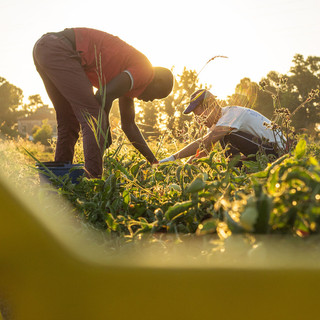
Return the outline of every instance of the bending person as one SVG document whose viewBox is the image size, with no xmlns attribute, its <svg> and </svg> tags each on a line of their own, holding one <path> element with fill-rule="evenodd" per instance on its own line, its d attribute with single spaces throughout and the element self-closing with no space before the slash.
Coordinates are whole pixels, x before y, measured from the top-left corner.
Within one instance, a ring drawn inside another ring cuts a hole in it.
<svg viewBox="0 0 320 320">
<path fill-rule="evenodd" d="M 85 168 L 89 177 L 100 178 L 103 170 L 103 157 L 104 147 L 112 144 L 109 125 L 109 114 L 113 101 L 118 98 L 121 117 L 121 127 L 130 141 L 146 158 L 151 163 L 157 163 L 157 160 L 145 141 L 135 122 L 134 98 L 149 101 L 166 97 L 172 91 L 173 81 L 173 76 L 170 70 L 159 67 L 153 67 L 147 58 L 140 52 L 117 37 L 101 31 L 85 28 L 74 28 L 55 33 L 48 33 L 44 35 L 36 42 L 33 52 L 34 62 L 56 111 L 58 130 L 58 135 L 55 156 L 55 161 L 72 162 L 74 154 L 74 147 L 79 135 L 80 127 L 83 135 L 83 144 L 85 163 Z M 88 124 L 88 117 L 98 119 L 100 113 L 102 117 L 101 128 L 103 133 L 100 138 L 96 139 L 93 128 Z M 93 87 L 99 88 L 100 86 L 104 87 L 106 94 L 104 109 L 102 111 L 101 99 L 97 99 L 93 92 Z"/>
<path fill-rule="evenodd" d="M 191 157 L 188 162 L 191 162 L 197 153 L 197 157 L 203 157 L 207 155 L 215 143 L 219 141 L 225 152 L 226 157 L 232 157 L 241 153 L 247 157 L 250 155 L 255 155 L 259 151 L 264 151 L 267 155 L 271 154 L 279 158 L 278 149 L 283 148 L 284 138 L 282 134 L 278 132 L 276 133 L 264 124 L 271 124 L 271 121 L 256 111 L 248 108 L 237 106 L 229 106 L 221 108 L 218 103 L 215 96 L 211 94 L 208 90 L 202 89 L 192 94 L 190 99 L 190 103 L 183 113 L 186 114 L 193 112 L 195 116 L 199 118 L 199 122 L 209 128 L 208 133 L 204 136 L 191 143 L 184 148 L 169 157 L 159 161 L 160 163 L 188 157 Z M 230 148 L 226 148 L 228 144 Z M 253 160 L 256 158 L 249 158 Z"/>
</svg>

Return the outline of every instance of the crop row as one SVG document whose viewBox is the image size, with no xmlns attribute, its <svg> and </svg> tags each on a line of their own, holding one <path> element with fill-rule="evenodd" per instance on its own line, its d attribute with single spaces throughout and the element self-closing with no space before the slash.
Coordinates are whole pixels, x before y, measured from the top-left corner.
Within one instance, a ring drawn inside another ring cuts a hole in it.
<svg viewBox="0 0 320 320">
<path fill-rule="evenodd" d="M 209 157 L 196 160 L 193 164 L 183 164 L 173 163 L 151 166 L 134 152 L 122 154 L 117 150 L 108 154 L 105 159 L 105 179 L 83 179 L 77 184 L 72 184 L 66 175 L 63 186 L 58 186 L 59 181 L 51 181 L 57 185 L 59 194 L 68 199 L 76 209 L 77 215 L 96 227 L 112 235 L 118 235 L 128 238 L 133 238 L 142 233 L 158 234 L 163 233 L 190 234 L 218 234 L 221 239 L 233 233 L 274 234 L 290 234 L 304 236 L 320 232 L 320 168 L 318 160 L 307 153 L 306 141 L 300 140 L 292 154 L 285 155 L 271 164 L 264 164 L 260 161 L 256 162 L 245 162 L 241 170 L 235 166 L 238 158 L 228 162 L 215 151 L 212 151 Z"/>
</svg>

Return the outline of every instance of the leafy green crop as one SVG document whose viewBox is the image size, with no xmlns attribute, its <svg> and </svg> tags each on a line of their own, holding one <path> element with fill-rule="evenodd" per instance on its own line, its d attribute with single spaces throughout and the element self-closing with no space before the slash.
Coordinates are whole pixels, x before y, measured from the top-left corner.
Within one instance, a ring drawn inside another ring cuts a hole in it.
<svg viewBox="0 0 320 320">
<path fill-rule="evenodd" d="M 174 163 L 151 166 L 134 152 L 122 154 L 117 150 L 109 153 L 105 160 L 105 179 L 82 179 L 76 186 L 67 180 L 58 192 L 69 200 L 74 206 L 78 215 L 96 227 L 112 235 L 119 235 L 129 239 L 143 233 L 155 234 L 160 233 L 191 234 L 217 234 L 222 238 L 234 233 L 268 234 L 275 233 L 303 236 L 320 232 L 320 165 L 316 158 L 308 155 L 306 141 L 300 140 L 292 154 L 287 154 L 271 164 L 266 164 L 261 171 L 261 163 L 247 162 L 241 170 L 234 166 L 238 159 L 228 162 L 223 158 L 217 160 L 216 151 L 212 151 L 209 157 L 196 160 L 193 164 L 182 164 Z"/>
</svg>

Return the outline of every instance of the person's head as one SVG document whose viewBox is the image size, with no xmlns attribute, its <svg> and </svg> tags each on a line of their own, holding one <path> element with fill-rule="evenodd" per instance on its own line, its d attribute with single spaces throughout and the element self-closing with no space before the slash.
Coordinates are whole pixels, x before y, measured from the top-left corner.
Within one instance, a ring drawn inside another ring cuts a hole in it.
<svg viewBox="0 0 320 320">
<path fill-rule="evenodd" d="M 193 112 L 195 116 L 199 119 L 199 122 L 207 126 L 207 127 L 211 127 L 212 125 L 217 123 L 217 122 L 221 116 L 221 108 L 218 103 L 215 96 L 211 94 L 207 89 L 201 89 L 196 91 L 192 94 L 190 98 L 190 102 L 188 106 L 183 113 L 186 114 Z"/>
<path fill-rule="evenodd" d="M 145 101 L 152 101 L 155 99 L 160 99 L 164 98 L 168 96 L 172 90 L 172 89 L 174 82 L 174 78 L 172 73 L 169 69 L 161 67 L 154 67 L 154 78 L 144 91 L 138 98 L 139 99 Z"/>
</svg>

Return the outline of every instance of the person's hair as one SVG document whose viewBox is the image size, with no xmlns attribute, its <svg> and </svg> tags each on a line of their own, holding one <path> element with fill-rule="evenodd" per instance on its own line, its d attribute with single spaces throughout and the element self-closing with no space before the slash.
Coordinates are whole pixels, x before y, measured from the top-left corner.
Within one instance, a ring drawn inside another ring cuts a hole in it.
<svg viewBox="0 0 320 320">
<path fill-rule="evenodd" d="M 159 87 L 160 85 L 161 87 L 162 92 L 165 98 L 167 96 L 171 93 L 174 83 L 174 78 L 172 73 L 169 69 L 162 67 L 154 67 L 154 73 L 155 71 L 154 77 L 154 81 L 158 83 Z"/>
</svg>

